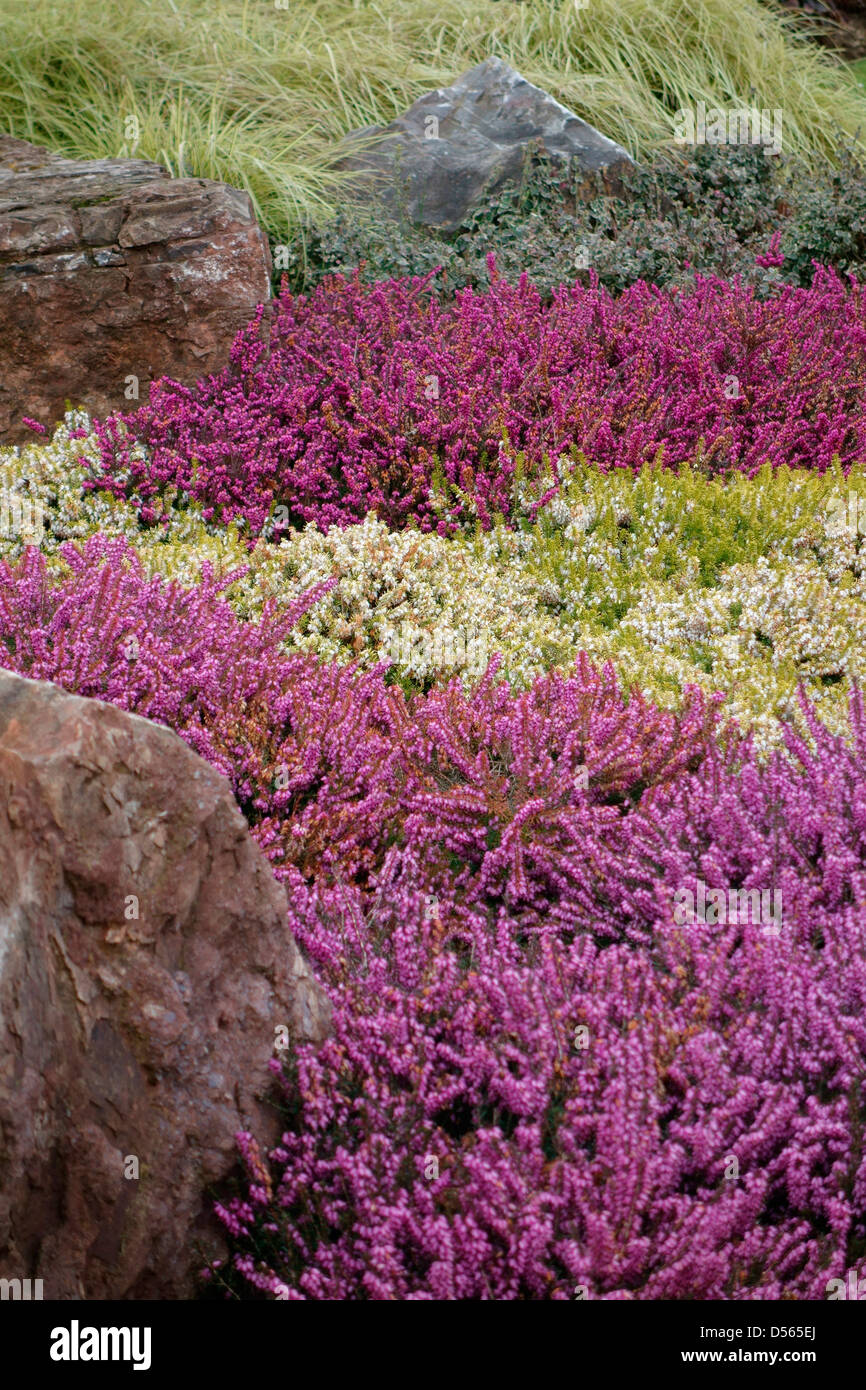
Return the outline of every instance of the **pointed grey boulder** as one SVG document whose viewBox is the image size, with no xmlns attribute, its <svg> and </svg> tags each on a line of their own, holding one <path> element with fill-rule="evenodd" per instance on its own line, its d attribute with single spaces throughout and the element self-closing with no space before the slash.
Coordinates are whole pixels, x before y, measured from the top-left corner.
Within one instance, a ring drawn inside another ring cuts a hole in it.
<svg viewBox="0 0 866 1390">
<path fill-rule="evenodd" d="M 452 86 L 426 93 L 403 114 L 385 127 L 371 126 L 347 136 L 348 151 L 340 167 L 357 172 L 354 191 L 368 202 L 377 201 L 385 212 L 396 217 L 405 212 L 413 223 L 449 232 L 456 230 L 479 200 L 520 177 L 528 151 L 539 144 L 551 158 L 569 164 L 588 176 L 600 172 L 614 182 L 633 163 L 628 153 L 498 58 L 489 58 L 460 77 Z"/>
</svg>

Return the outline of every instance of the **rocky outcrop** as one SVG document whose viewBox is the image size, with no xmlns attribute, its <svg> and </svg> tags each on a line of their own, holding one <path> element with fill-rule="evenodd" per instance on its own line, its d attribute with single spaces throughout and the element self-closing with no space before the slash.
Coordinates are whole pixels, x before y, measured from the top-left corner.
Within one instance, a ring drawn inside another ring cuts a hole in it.
<svg viewBox="0 0 866 1390">
<path fill-rule="evenodd" d="M 267 1062 L 284 1043 L 283 1028 L 296 1040 L 320 1040 L 328 1030 L 328 1005 L 288 930 L 285 895 L 251 837 L 224 779 L 168 730 L 108 705 L 0 670 L 0 1278 L 42 1278 L 45 1298 L 176 1298 L 190 1295 L 201 1254 L 225 1254 L 205 1190 L 231 1173 L 236 1161 L 233 1135 L 249 1126 L 266 1144 L 276 1140 L 274 1112 L 261 1098 L 268 1086 Z"/>
<path fill-rule="evenodd" d="M 621 173 L 632 163 L 628 153 L 498 58 L 490 58 L 461 76 L 452 86 L 427 93 L 387 127 L 371 126 L 347 136 L 349 149 L 340 166 L 357 174 L 353 181 L 356 195 L 375 201 L 394 216 L 407 215 L 412 222 L 448 232 L 456 230 L 478 200 L 520 177 L 530 148 L 542 148 L 554 160 L 568 162 L 587 177 L 601 172 L 615 186 Z"/>
<path fill-rule="evenodd" d="M 0 137 L 0 437 L 9 442 L 28 436 L 22 415 L 49 425 L 63 414 L 66 400 L 102 415 L 115 408 L 132 409 L 136 399 L 147 399 L 149 383 L 164 374 L 189 384 L 225 365 L 234 336 L 269 294 L 271 263 L 267 239 L 256 223 L 248 195 L 216 182 L 200 179 L 171 179 L 160 165 L 136 159 L 71 160 L 11 137 Z"/>
</svg>

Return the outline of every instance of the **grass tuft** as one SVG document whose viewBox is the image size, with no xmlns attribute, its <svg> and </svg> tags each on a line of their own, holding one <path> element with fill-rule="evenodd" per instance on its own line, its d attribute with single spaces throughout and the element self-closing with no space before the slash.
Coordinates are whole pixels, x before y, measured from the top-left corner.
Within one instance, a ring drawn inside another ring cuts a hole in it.
<svg viewBox="0 0 866 1390">
<path fill-rule="evenodd" d="M 339 202 L 341 180 L 333 168 L 335 144 L 350 128 L 389 121 L 427 89 L 449 83 L 462 71 L 492 54 L 501 56 L 640 158 L 671 138 L 676 110 L 702 101 L 727 107 L 748 103 L 784 111 L 784 148 L 814 164 L 833 158 L 840 144 L 866 133 L 866 93 L 841 63 L 806 39 L 792 19 L 750 0 L 593 0 L 579 11 L 570 0 L 539 0 L 520 5 L 480 0 L 293 0 L 286 10 L 262 0 L 106 0 L 98 7 L 88 0 L 0 0 L 0 23 L 5 40 L 0 65 L 0 129 L 84 158 L 133 153 L 165 163 L 172 172 L 219 178 L 248 192 L 273 237 L 279 238 L 305 218 L 322 216 Z M 129 140 L 127 118 L 138 120 L 138 139 Z"/>
</svg>

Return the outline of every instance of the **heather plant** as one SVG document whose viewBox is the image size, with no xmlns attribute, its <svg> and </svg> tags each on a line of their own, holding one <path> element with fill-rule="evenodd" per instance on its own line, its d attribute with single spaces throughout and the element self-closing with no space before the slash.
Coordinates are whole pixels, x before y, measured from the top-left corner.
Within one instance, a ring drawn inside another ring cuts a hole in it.
<svg viewBox="0 0 866 1390">
<path fill-rule="evenodd" d="M 226 592 L 230 602 L 242 616 L 256 616 L 268 597 L 279 605 L 320 581 L 337 578 L 329 595 L 305 614 L 293 632 L 292 645 L 327 659 L 356 662 L 365 668 L 390 660 L 389 680 L 398 680 L 409 693 L 456 674 L 480 676 L 494 650 L 502 654 L 504 675 L 513 683 L 525 685 L 552 665 L 571 665 L 576 655 L 553 615 L 542 613 L 538 590 L 515 555 L 508 561 L 485 559 L 476 547 L 413 530 L 392 532 L 371 513 L 362 524 L 321 532 L 312 523 L 275 546 L 258 542 L 248 554 L 248 575 Z"/>
<path fill-rule="evenodd" d="M 293 1048 L 285 1060 L 285 1131 L 272 1155 L 240 1136 L 250 1187 L 217 1205 L 233 1243 L 232 1266 L 213 1274 L 222 1293 L 296 1298 L 822 1298 L 866 1253 L 861 1105 L 864 1070 L 866 815 L 860 794 L 866 733 L 859 696 L 853 701 L 847 742 L 830 734 L 804 704 L 809 741 L 787 732 L 785 753 L 765 760 L 719 721 L 719 701 L 692 690 L 678 715 L 621 692 L 613 674 L 580 657 L 570 674 L 550 672 L 519 693 L 497 679 L 495 666 L 470 690 L 457 681 L 409 699 L 380 675 L 284 652 L 289 628 L 329 590 L 322 584 L 282 613 L 267 604 L 258 623 L 238 618 L 208 567 L 192 590 L 147 574 L 124 537 L 63 545 L 67 575 L 51 574 L 36 547 L 0 565 L 0 655 L 5 666 L 165 722 L 228 776 L 254 834 L 290 891 L 290 923 L 335 1002 L 335 1034 L 319 1049 Z M 701 881 L 715 888 L 782 894 L 782 932 L 773 938 L 749 921 L 676 925 L 676 895 Z"/>
<path fill-rule="evenodd" d="M 502 524 L 480 539 L 492 554 L 504 546 L 518 546 L 528 569 L 539 581 L 559 587 L 563 602 L 596 608 L 603 623 L 612 627 L 650 582 L 694 578 L 701 587 L 712 588 L 732 564 L 813 558 L 836 580 L 847 570 L 859 573 L 860 531 L 852 509 L 866 496 L 866 468 L 852 467 L 846 477 L 836 464 L 824 473 L 766 465 L 751 477 L 738 472 L 725 476 L 708 476 L 686 463 L 676 472 L 649 463 L 633 474 L 623 469 L 604 473 L 582 461 L 560 460 L 558 468 L 522 490 L 514 539 Z"/>
<path fill-rule="evenodd" d="M 582 649 L 601 665 L 610 660 L 626 688 L 635 685 L 654 701 L 676 709 L 689 684 L 726 692 L 726 710 L 745 728 L 752 728 L 762 753 L 780 741 L 779 715 L 798 721 L 797 689 L 803 683 L 831 729 L 846 730 L 851 680 L 861 680 L 866 621 L 859 536 L 838 508 L 866 495 L 866 477 L 783 471 L 727 481 L 647 469 L 637 476 L 579 468 L 523 531 L 502 528 L 474 537 L 446 540 L 412 531 L 390 532 L 371 517 L 360 527 L 334 528 L 325 536 L 311 526 L 276 549 L 258 544 L 249 556 L 250 574 L 226 593 L 237 610 L 252 614 L 265 593 L 280 603 L 313 582 L 337 575 L 338 585 L 300 621 L 292 643 L 325 657 L 369 667 L 387 656 L 407 692 L 447 678 L 455 670 L 471 676 L 470 643 L 502 654 L 501 674 L 519 688 L 552 667 L 569 668 Z M 434 638 L 466 635 L 466 642 L 402 643 L 405 632 Z M 234 596 L 255 576 L 255 601 Z"/>
<path fill-rule="evenodd" d="M 266 604 L 284 611 L 314 584 L 336 582 L 285 634 L 283 649 L 369 669 L 389 660 L 387 679 L 411 694 L 457 675 L 476 680 L 490 654 L 501 654 L 500 675 L 518 689 L 554 668 L 568 670 L 582 649 L 597 663 L 611 662 L 626 689 L 635 686 L 656 703 L 675 710 L 689 684 L 726 692 L 726 712 L 752 731 L 762 755 L 780 742 L 779 715 L 800 723 L 796 692 L 802 682 L 829 729 L 845 731 L 851 681 L 863 681 L 864 596 L 861 549 L 866 520 L 866 474 L 765 468 L 754 477 L 711 478 L 686 467 L 677 473 L 651 466 L 607 473 L 578 462 L 529 486 L 519 482 L 514 526 L 445 538 L 411 529 L 391 531 L 371 514 L 360 524 L 323 532 L 311 523 L 276 544 L 203 520 L 197 503 L 166 507 L 157 525 L 140 529 L 132 506 L 107 494 L 81 491 L 99 455 L 95 435 L 77 439 L 73 416 L 49 441 L 6 452 L 2 478 L 44 508 L 42 547 L 52 573 L 70 574 L 61 552 L 64 536 L 124 535 L 133 546 L 146 578 L 159 574 L 188 588 L 198 584 L 205 562 L 236 614 L 259 622 Z M 25 537 L 0 532 L 0 554 L 21 555 Z"/>
<path fill-rule="evenodd" d="M 547 611 L 555 615 L 562 635 L 598 662 L 612 661 L 626 687 L 635 684 L 661 705 L 676 705 L 690 683 L 726 691 L 728 713 L 755 734 L 757 748 L 764 753 L 780 739 L 779 715 L 799 723 L 797 689 L 803 684 L 831 730 L 844 732 L 852 680 L 863 680 L 864 626 L 861 517 L 866 476 L 857 468 L 844 480 L 837 468 L 822 476 L 803 470 L 764 468 L 756 477 L 707 478 L 683 468 L 677 476 L 649 466 L 634 476 L 580 466 L 554 488 L 537 487 L 539 495 L 554 494 L 540 509 L 527 497 L 527 516 L 518 535 L 500 526 L 483 539 L 484 553 L 492 561 L 519 548 L 522 569 L 530 575 Z"/>
<path fill-rule="evenodd" d="M 223 526 L 204 520 L 200 505 L 167 489 L 150 524 L 143 527 L 133 505 L 107 492 L 87 489 L 98 471 L 99 447 L 91 422 L 83 412 L 72 412 L 49 440 L 0 450 L 0 484 L 14 497 L 39 506 L 44 523 L 39 543 L 52 573 L 68 575 L 63 543 L 98 535 L 128 539 L 146 576 L 162 575 L 189 589 L 199 582 L 205 563 L 216 581 L 228 580 L 223 592 L 239 616 L 259 620 L 268 601 L 284 610 L 309 589 L 324 580 L 338 580 L 330 596 L 312 607 L 286 636 L 286 649 L 371 667 L 390 660 L 392 678 L 415 690 L 459 672 L 480 673 L 494 649 L 505 652 L 508 678 L 525 684 L 552 664 L 570 664 L 577 652 L 561 640 L 554 619 L 540 612 L 531 581 L 517 566 L 487 563 L 475 550 L 453 545 L 432 534 L 390 531 L 371 514 L 361 525 L 323 534 L 312 523 L 277 544 L 250 539 L 239 523 Z M 0 557 L 19 558 L 27 546 L 27 535 L 0 527 Z"/>
<path fill-rule="evenodd" d="M 723 480 L 648 468 L 636 475 L 577 467 L 554 497 L 517 531 L 501 527 L 477 536 L 445 540 L 413 531 L 391 532 L 371 517 L 360 527 L 334 528 L 325 536 L 311 526 L 275 549 L 259 544 L 248 557 L 259 595 L 294 597 L 305 586 L 337 574 L 337 586 L 300 621 L 296 643 L 322 656 L 369 666 L 389 655 L 395 661 L 392 673 L 410 691 L 467 669 L 462 642 L 454 643 L 451 661 L 417 641 L 407 652 L 399 638 L 403 633 L 464 634 L 486 650 L 502 653 L 501 675 L 522 687 L 552 667 L 569 668 L 582 649 L 601 665 L 610 660 L 625 685 L 668 707 L 678 707 L 689 684 L 726 692 L 726 711 L 754 733 L 762 753 L 780 740 L 779 715 L 798 721 L 797 689 L 803 683 L 830 728 L 845 731 L 851 681 L 865 679 L 861 654 L 866 646 L 866 611 L 857 510 L 866 516 L 866 475 L 765 469 L 758 477 Z"/>
<path fill-rule="evenodd" d="M 692 593 L 686 602 L 672 584 L 648 586 L 635 607 L 623 619 L 617 633 L 617 668 L 626 682 L 630 678 L 631 640 L 638 652 L 652 650 L 652 664 L 676 690 L 692 682 L 699 671 L 705 672 L 704 680 L 729 694 L 728 711 L 746 728 L 752 728 L 762 749 L 778 730 L 776 716 L 797 719 L 797 689 L 805 685 L 828 726 L 841 733 L 846 726 L 847 695 L 852 681 L 863 682 L 864 617 L 862 579 L 852 589 L 830 583 L 815 564 L 802 563 L 774 566 L 761 562 L 753 566 L 733 566 L 715 590 Z M 606 643 L 582 643 L 595 659 L 602 657 Z"/>
<path fill-rule="evenodd" d="M 283 1120 L 280 1142 L 267 1153 L 253 1132 L 237 1136 L 245 1179 L 215 1204 L 230 1241 L 230 1262 L 207 1271 L 215 1296 L 291 1299 L 817 1299 L 866 1266 L 866 849 L 864 643 L 866 639 L 863 174 L 854 161 L 815 172 L 862 123 L 865 99 L 781 18 L 748 0 L 574 5 L 388 0 L 361 16 L 354 0 L 303 0 L 291 9 L 189 0 L 109 7 L 96 22 L 85 0 L 12 8 L 0 110 L 13 132 L 84 154 L 138 154 L 247 187 L 274 240 L 298 227 L 291 285 L 238 336 L 226 370 L 193 387 L 163 380 L 136 411 L 95 423 L 73 410 L 51 437 L 0 452 L 0 665 L 166 724 L 222 773 L 288 898 L 288 922 L 333 1002 L 334 1032 L 319 1048 L 291 1045 L 271 1063 Z M 678 105 L 738 103 L 747 91 L 784 108 L 786 137 L 803 166 L 748 149 L 670 154 L 633 173 L 624 198 L 582 197 L 544 161 L 482 206 L 450 241 L 345 215 L 315 233 L 310 224 L 338 195 L 334 140 L 351 126 L 382 120 L 490 52 L 499 53 L 634 151 L 648 156 L 669 133 Z"/>
<path fill-rule="evenodd" d="M 30 444 L 0 447 L 0 485 L 9 496 L 38 508 L 43 522 L 38 546 L 56 565 L 63 543 L 102 533 L 108 536 L 123 536 L 143 548 L 173 545 L 210 549 L 209 557 L 218 563 L 221 544 L 236 561 L 239 543 L 235 527 L 206 528 L 199 507 L 170 488 L 163 491 L 151 509 L 149 528 L 145 529 L 137 509 L 111 492 L 97 487 L 102 468 L 99 441 L 87 412 L 73 409 L 58 423 L 50 439 L 36 438 Z M 29 541 L 22 535 L 0 533 L 0 555 L 14 559 L 22 554 Z M 132 457 L 143 457 L 141 446 L 131 445 Z"/>
<path fill-rule="evenodd" d="M 494 853 L 514 816 L 550 828 L 551 851 L 538 862 L 543 882 L 575 874 L 562 859 L 584 791 L 577 771 L 588 766 L 583 745 L 598 745 L 595 792 L 620 802 L 632 789 L 669 776 L 702 755 L 719 703 L 693 690 L 682 713 L 658 712 L 638 696 L 628 701 L 620 694 L 612 670 L 600 674 L 584 662 L 577 677 L 551 672 L 519 696 L 494 678 L 496 662 L 468 694 L 458 681 L 407 701 L 401 690 L 383 684 L 381 669 L 364 674 L 302 654 L 284 654 L 286 634 L 312 604 L 325 596 L 334 580 L 315 586 L 285 610 L 266 605 L 259 623 L 241 621 L 222 597 L 231 577 L 217 581 L 206 565 L 201 583 L 191 590 L 146 574 L 127 541 L 96 536 L 80 550 L 70 543 L 63 548 L 71 577 L 50 579 L 44 558 L 32 547 L 19 562 L 0 566 L 0 639 L 9 668 L 118 705 L 171 726 L 227 775 L 272 859 L 355 876 L 377 863 L 400 826 L 428 842 L 423 820 L 436 803 L 453 805 L 454 841 L 447 851 L 442 837 L 431 837 L 428 852 L 436 858 L 462 852 L 470 879 L 483 867 L 484 877 L 507 868 L 508 855 Z M 547 723 L 544 769 L 529 773 L 511 745 L 526 718 Z M 464 798 L 459 788 L 468 776 L 475 790 Z M 517 876 L 525 884 L 528 865 Z"/>
<path fill-rule="evenodd" d="M 129 417 L 111 416 L 99 429 L 103 455 L 102 474 L 84 485 L 131 501 L 145 527 L 157 524 L 165 491 L 198 501 L 204 521 L 223 524 L 241 516 L 254 533 L 278 538 L 293 526 L 314 520 L 321 529 L 362 521 L 371 510 L 393 530 L 408 526 L 447 534 L 477 522 L 485 529 L 515 510 L 518 455 L 528 484 L 568 451 L 580 451 L 604 472 L 660 460 L 669 468 L 687 463 L 709 474 L 756 473 L 766 464 L 828 471 L 837 458 L 845 470 L 865 457 L 862 289 L 820 269 L 810 289 L 785 287 L 765 302 L 744 286 L 700 278 L 689 293 L 662 293 L 638 282 L 616 300 L 596 286 L 562 286 L 546 306 L 525 276 L 513 287 L 500 278 L 490 258 L 491 287 L 483 296 L 467 290 L 445 305 L 430 297 L 426 280 L 368 286 L 335 278 L 308 297 L 283 296 L 265 321 L 264 308 L 236 341 L 228 368 L 192 389 L 165 381 L 151 386 L 151 401 Z"/>
<path fill-rule="evenodd" d="M 625 819 L 625 841 L 599 834 L 596 869 L 610 887 L 609 923 L 643 938 L 644 946 L 602 945 L 592 931 L 563 916 L 528 938 L 510 906 L 491 892 L 471 908 L 409 853 L 392 849 L 366 900 L 355 890 L 307 887 L 291 874 L 292 929 L 309 952 L 335 1003 L 335 1034 L 318 1052 L 306 1046 L 271 1068 L 282 1083 L 284 1131 L 276 1149 L 265 1155 L 250 1133 L 239 1137 L 249 1187 L 216 1207 L 234 1245 L 229 1268 L 208 1271 L 223 1296 L 265 1295 L 285 1299 L 820 1299 L 866 1255 L 862 1106 L 866 1045 L 862 1008 L 866 999 L 866 810 L 858 793 L 866 745 L 860 699 L 852 702 L 852 748 L 826 732 L 808 712 L 815 749 L 790 736 L 788 754 L 763 767 L 740 745 L 645 793 Z M 784 902 L 783 928 L 773 938 L 747 919 L 677 928 L 672 912 L 675 893 L 703 875 L 714 885 L 772 888 Z M 529 762 L 545 756 L 528 736 Z"/>
</svg>

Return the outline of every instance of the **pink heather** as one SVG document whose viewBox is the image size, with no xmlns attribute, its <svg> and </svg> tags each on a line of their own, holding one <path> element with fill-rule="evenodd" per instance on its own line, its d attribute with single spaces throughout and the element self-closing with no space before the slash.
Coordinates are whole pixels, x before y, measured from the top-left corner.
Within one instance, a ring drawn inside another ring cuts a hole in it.
<svg viewBox="0 0 866 1390">
<path fill-rule="evenodd" d="M 489 292 L 465 291 L 446 304 L 430 297 L 430 278 L 365 286 L 336 276 L 307 299 L 284 294 L 237 337 L 227 369 L 190 389 L 167 380 L 152 386 L 150 402 L 128 417 L 111 417 L 100 426 L 104 476 L 91 482 L 137 501 L 144 522 L 154 519 L 148 502 L 168 483 L 199 499 L 215 522 L 241 515 L 259 533 L 277 505 L 287 509 L 275 529 L 312 520 L 324 527 L 350 524 L 374 510 L 392 527 L 412 525 L 449 531 L 467 516 L 467 505 L 453 494 L 448 515 L 439 517 L 430 495 L 434 471 L 469 498 L 483 525 L 511 511 L 515 453 L 524 452 L 530 472 L 573 445 L 601 468 L 636 468 L 662 451 L 668 467 L 688 460 L 712 471 L 739 469 L 751 474 L 766 462 L 825 470 L 837 454 L 844 464 L 866 459 L 866 305 L 861 287 L 820 268 L 810 289 L 788 287 L 763 302 L 749 289 L 713 278 L 699 280 L 689 293 L 664 293 L 640 281 L 616 299 L 597 287 L 562 286 L 546 308 L 525 275 L 515 287 L 497 277 L 494 266 Z M 147 462 L 130 459 L 131 437 L 148 445 Z M 736 399 L 724 390 L 731 375 L 740 383 Z"/>
<path fill-rule="evenodd" d="M 286 620 L 268 612 L 260 626 L 239 622 L 209 575 L 194 592 L 144 577 L 125 541 L 98 539 L 64 550 L 74 575 L 52 581 L 37 551 L 0 568 L 0 658 L 6 666 L 166 723 L 228 776 L 255 835 L 289 890 L 289 924 L 334 1000 L 334 1033 L 319 1050 L 299 1046 L 271 1067 L 285 1097 L 284 1134 L 270 1155 L 247 1132 L 237 1137 L 249 1188 L 215 1208 L 234 1245 L 229 1276 L 263 1297 L 299 1299 L 571 1299 L 580 1288 L 591 1298 L 817 1298 L 866 1257 L 866 721 L 859 695 L 852 700 L 850 745 L 827 733 L 810 711 L 814 750 L 789 734 L 787 751 L 762 765 L 747 740 L 719 736 L 720 703 L 692 691 L 680 718 L 620 694 L 612 674 L 580 659 L 571 675 L 549 674 L 518 695 L 489 675 L 470 693 L 457 683 L 411 701 L 381 678 L 280 653 L 286 628 L 317 595 L 308 595 Z M 769 938 L 758 924 L 673 927 L 673 894 L 700 879 L 711 885 L 782 890 L 782 933 Z M 135 632 L 140 656 L 126 660 L 123 637 Z M 439 898 L 439 918 L 424 911 L 431 891 Z M 289 787 L 276 789 L 278 767 L 288 768 Z M 575 774 L 588 766 L 588 792 Z"/>
</svg>

